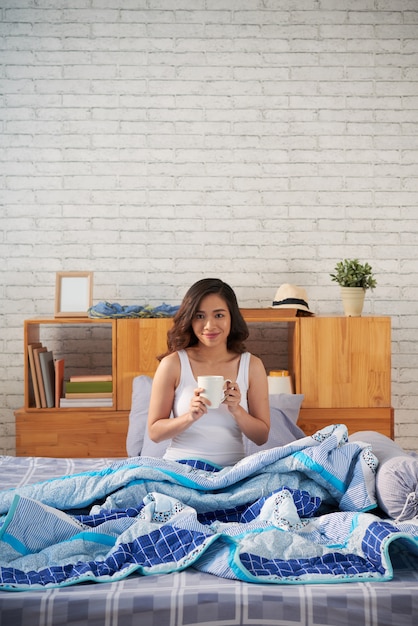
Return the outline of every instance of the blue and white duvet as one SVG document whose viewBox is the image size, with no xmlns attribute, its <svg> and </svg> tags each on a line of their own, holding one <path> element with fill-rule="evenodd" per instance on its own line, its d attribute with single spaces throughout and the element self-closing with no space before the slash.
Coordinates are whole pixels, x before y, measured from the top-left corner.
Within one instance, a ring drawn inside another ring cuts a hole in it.
<svg viewBox="0 0 418 626">
<path fill-rule="evenodd" d="M 0 590 L 24 590 L 63 586 L 88 581 L 106 582 L 119 580 L 135 572 L 144 575 L 175 572 L 190 567 L 222 577 L 257 583 L 282 583 L 294 584 L 320 582 L 379 581 L 391 579 L 393 574 L 388 546 L 395 540 L 418 553 L 418 523 L 413 521 L 396 523 L 376 515 L 375 478 L 377 459 L 365 444 L 348 443 L 346 426 L 336 425 L 282 447 L 256 453 L 231 467 L 219 468 L 200 461 L 173 462 L 144 457 L 130 458 L 96 470 L 64 476 L 0 492 Z"/>
</svg>

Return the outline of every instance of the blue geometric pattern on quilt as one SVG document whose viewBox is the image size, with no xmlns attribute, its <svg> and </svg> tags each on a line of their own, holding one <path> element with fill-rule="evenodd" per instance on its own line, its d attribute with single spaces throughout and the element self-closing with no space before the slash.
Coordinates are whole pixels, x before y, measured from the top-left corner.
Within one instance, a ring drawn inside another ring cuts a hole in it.
<svg viewBox="0 0 418 626">
<path fill-rule="evenodd" d="M 389 580 L 393 575 L 388 546 L 395 540 L 406 541 L 418 554 L 418 522 L 397 522 L 382 519 L 371 512 L 376 506 L 374 483 L 377 461 L 366 444 L 348 443 L 346 426 L 336 425 L 282 447 L 259 452 L 230 467 L 218 468 L 204 462 L 179 463 L 150 458 L 123 459 L 102 470 L 69 475 L 0 492 L 0 511 L 6 515 L 0 529 L 0 590 L 23 590 L 56 587 L 87 581 L 111 582 L 133 573 L 150 575 L 178 571 L 190 567 L 222 577 L 258 583 L 291 584 L 325 582 Z"/>
<path fill-rule="evenodd" d="M 184 459 L 177 461 L 181 464 L 185 464 L 195 469 L 198 469 L 210 472 L 219 472 L 222 468 L 207 461 L 202 460 L 198 459 Z"/>
<path fill-rule="evenodd" d="M 298 579 L 304 576 L 309 577 L 315 575 L 330 576 L 347 578 L 348 576 L 360 579 L 362 575 L 371 573 L 372 569 L 365 560 L 352 554 L 341 554 L 337 552 L 321 557 L 315 557 L 308 559 L 290 559 L 286 561 L 279 559 L 268 560 L 252 555 L 241 555 L 242 564 L 256 577 L 267 576 L 271 577 L 278 576 L 289 581 Z"/>
<path fill-rule="evenodd" d="M 216 521 L 231 522 L 237 522 L 246 523 L 252 521 L 257 518 L 267 498 L 264 496 L 249 506 L 236 507 L 229 509 L 217 510 L 198 515 L 199 521 L 204 524 L 209 524 Z M 312 517 L 317 511 L 321 503 L 320 497 L 312 497 L 305 491 L 289 489 L 285 489 L 291 494 L 299 516 L 302 517 Z M 285 488 L 282 488 L 279 491 Z"/>
</svg>

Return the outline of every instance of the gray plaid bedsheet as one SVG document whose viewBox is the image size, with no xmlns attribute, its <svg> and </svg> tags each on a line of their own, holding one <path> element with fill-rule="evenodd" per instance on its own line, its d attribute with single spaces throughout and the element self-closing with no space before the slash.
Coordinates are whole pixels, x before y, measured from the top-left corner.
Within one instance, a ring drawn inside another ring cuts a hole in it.
<svg viewBox="0 0 418 626">
<path fill-rule="evenodd" d="M 167 575 L 144 577 L 134 575 L 120 582 L 100 584 L 91 583 L 43 591 L 17 592 L 0 592 L 0 626 L 235 626 L 352 626 L 418 626 L 418 559 L 399 549 L 393 558 L 395 565 L 395 580 L 383 583 L 363 583 L 288 585 L 251 584 L 220 578 L 192 570 Z M 0 489 L 94 468 L 98 469 L 109 464 L 110 459 L 51 459 L 0 457 Z"/>
</svg>

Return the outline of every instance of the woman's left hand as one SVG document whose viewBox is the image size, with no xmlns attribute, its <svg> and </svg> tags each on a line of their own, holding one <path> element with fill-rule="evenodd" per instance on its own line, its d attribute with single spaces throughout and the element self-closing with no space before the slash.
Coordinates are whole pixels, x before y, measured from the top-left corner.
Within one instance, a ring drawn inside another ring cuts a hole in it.
<svg viewBox="0 0 418 626">
<path fill-rule="evenodd" d="M 224 405 L 225 403 L 232 414 L 234 411 L 240 404 L 241 398 L 241 393 L 237 382 L 231 382 L 227 381 L 227 387 L 225 392 L 225 396 Z"/>
</svg>

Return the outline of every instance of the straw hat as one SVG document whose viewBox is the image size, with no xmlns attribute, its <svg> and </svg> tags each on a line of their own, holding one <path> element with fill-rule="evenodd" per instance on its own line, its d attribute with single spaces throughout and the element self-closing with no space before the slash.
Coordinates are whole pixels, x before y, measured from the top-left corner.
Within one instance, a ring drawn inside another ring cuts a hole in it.
<svg viewBox="0 0 418 626">
<path fill-rule="evenodd" d="M 274 308 L 280 308 L 297 309 L 311 313 L 307 300 L 307 293 L 304 289 L 291 284 L 281 284 L 277 291 L 272 306 Z"/>
</svg>

